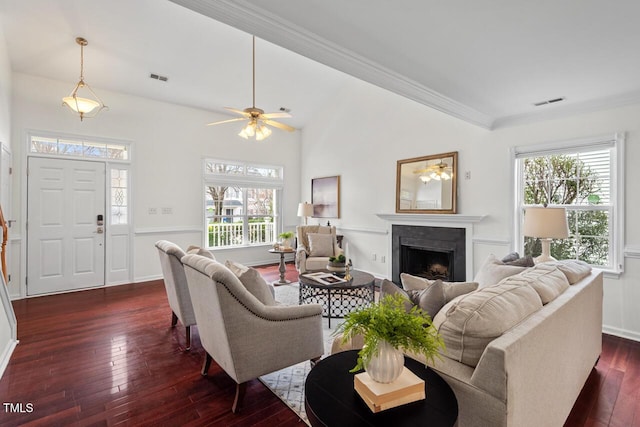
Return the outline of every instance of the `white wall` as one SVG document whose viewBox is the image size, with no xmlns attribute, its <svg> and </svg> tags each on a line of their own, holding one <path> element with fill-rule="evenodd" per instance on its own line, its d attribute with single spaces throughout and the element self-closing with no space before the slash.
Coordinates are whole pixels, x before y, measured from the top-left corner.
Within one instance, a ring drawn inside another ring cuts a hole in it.
<svg viewBox="0 0 640 427">
<path fill-rule="evenodd" d="M 459 176 L 464 178 L 464 172 L 470 172 L 471 180 L 460 179 L 458 187 L 458 214 L 488 216 L 474 226 L 473 251 L 475 272 L 490 253 L 505 254 L 511 249 L 512 235 L 513 187 L 509 147 L 614 133 L 626 131 L 626 180 L 629 190 L 626 194 L 626 245 L 625 272 L 618 278 L 605 278 L 604 331 L 640 341 L 640 259 L 640 224 L 630 220 L 640 213 L 640 193 L 633 190 L 633 183 L 640 181 L 640 169 L 634 167 L 640 156 L 640 104 L 573 117 L 490 131 L 481 129 L 363 82 L 353 81 L 351 85 L 304 129 L 302 156 L 302 196 L 310 201 L 310 181 L 313 177 L 341 175 L 341 219 L 332 221 L 345 236 L 355 267 L 388 278 L 390 254 L 386 223 L 377 217 L 375 213 L 394 213 L 396 160 L 451 151 L 459 151 Z M 380 262 L 382 254 L 386 256 L 385 263 Z M 374 253 L 377 260 L 371 261 Z"/>
<path fill-rule="evenodd" d="M 0 144 L 4 144 L 8 146 L 10 137 L 11 105 L 11 71 L 8 53 L 2 28 L 0 28 Z M 8 296 L 7 288 L 3 278 L 0 282 L 0 375 L 1 378 L 8 363 L 10 357 L 17 342 L 17 335 L 15 317 Z M 9 219 L 11 214 L 9 211 L 4 211 L 5 219 Z M 7 252 L 11 251 L 11 246 L 7 244 Z M 7 263 L 12 259 L 7 255 Z M 0 239 L 2 239 L 2 231 L 0 231 Z M 3 206 L 3 210 L 8 207 Z"/>
<path fill-rule="evenodd" d="M 94 119 L 88 119 L 82 122 L 67 109 L 61 106 L 61 98 L 67 95 L 74 83 L 54 81 L 21 74 L 13 74 L 12 146 L 15 170 L 13 179 L 14 218 L 24 219 L 24 195 L 26 177 L 22 162 L 26 145 L 26 130 L 37 130 L 132 141 L 133 174 L 132 193 L 134 210 L 133 215 L 135 230 L 133 261 L 133 280 L 142 281 L 160 277 L 161 271 L 154 243 L 159 239 L 171 240 L 184 247 L 190 244 L 203 244 L 203 209 L 202 158 L 240 159 L 265 164 L 282 165 L 285 169 L 285 184 L 283 214 L 285 228 L 291 229 L 299 222 L 296 214 L 300 191 L 300 132 L 289 133 L 275 130 L 270 138 L 260 144 L 237 137 L 238 125 L 208 127 L 204 124 L 226 117 L 214 113 L 93 88 L 110 108 Z M 263 247 L 238 250 L 221 250 L 214 254 L 219 260 L 232 259 L 251 264 L 278 261 Z M 24 287 L 13 283 L 11 288 L 12 296 L 24 296 Z M 21 258 L 13 267 L 23 269 L 20 282 L 24 283 L 24 262 Z M 21 245 L 26 242 L 24 224 L 20 223 L 17 228 L 22 231 Z M 173 215 L 160 214 L 162 207 L 172 207 Z M 158 208 L 158 215 L 148 215 L 150 207 Z"/>
</svg>

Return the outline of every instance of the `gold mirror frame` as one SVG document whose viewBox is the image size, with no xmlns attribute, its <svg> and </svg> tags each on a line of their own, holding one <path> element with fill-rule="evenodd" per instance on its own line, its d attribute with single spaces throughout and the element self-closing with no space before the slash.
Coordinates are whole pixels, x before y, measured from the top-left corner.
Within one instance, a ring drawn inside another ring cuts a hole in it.
<svg viewBox="0 0 640 427">
<path fill-rule="evenodd" d="M 396 192 L 396 213 L 447 214 L 455 214 L 457 203 L 457 164 L 458 152 L 450 152 L 440 154 L 406 159 L 397 161 Z"/>
</svg>

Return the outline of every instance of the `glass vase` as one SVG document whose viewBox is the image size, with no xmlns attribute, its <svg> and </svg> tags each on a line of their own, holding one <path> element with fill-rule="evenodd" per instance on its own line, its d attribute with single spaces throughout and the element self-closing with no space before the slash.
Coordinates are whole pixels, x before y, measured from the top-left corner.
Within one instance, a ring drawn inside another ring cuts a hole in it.
<svg viewBox="0 0 640 427">
<path fill-rule="evenodd" d="M 404 356 L 402 352 L 392 346 L 386 341 L 383 340 L 378 343 L 378 351 L 365 366 L 366 371 L 374 381 L 382 383 L 390 383 L 396 380 L 403 370 L 404 364 Z"/>
</svg>

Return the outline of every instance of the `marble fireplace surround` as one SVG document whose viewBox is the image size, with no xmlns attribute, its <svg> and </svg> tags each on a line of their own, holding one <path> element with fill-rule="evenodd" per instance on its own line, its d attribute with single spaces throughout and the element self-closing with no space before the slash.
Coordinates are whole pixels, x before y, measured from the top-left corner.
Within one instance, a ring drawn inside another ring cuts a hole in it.
<svg viewBox="0 0 640 427">
<path fill-rule="evenodd" d="M 381 213 L 376 215 L 387 223 L 387 229 L 389 238 L 388 245 L 388 260 L 393 260 L 393 249 L 394 245 L 392 229 L 394 225 L 422 226 L 429 227 L 437 227 L 465 229 L 465 270 L 466 278 L 456 277 L 456 280 L 463 280 L 470 281 L 473 277 L 473 225 L 481 221 L 486 215 L 439 214 L 385 214 Z M 395 281 L 393 269 L 393 262 L 388 262 L 387 277 L 391 278 Z"/>
</svg>

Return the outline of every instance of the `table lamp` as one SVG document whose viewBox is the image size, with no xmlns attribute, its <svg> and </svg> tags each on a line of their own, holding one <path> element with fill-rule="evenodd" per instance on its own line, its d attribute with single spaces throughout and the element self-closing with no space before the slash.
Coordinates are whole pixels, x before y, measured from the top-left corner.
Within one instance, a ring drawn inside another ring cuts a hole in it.
<svg viewBox="0 0 640 427">
<path fill-rule="evenodd" d="M 541 239 L 542 249 L 542 253 L 539 257 L 535 258 L 535 262 L 538 263 L 556 260 L 550 254 L 550 244 L 552 239 L 563 239 L 569 237 L 566 209 L 559 207 L 548 207 L 531 207 L 525 208 L 525 213 L 523 229 L 523 235 Z"/>
<path fill-rule="evenodd" d="M 308 217 L 313 215 L 313 205 L 309 203 L 305 202 L 301 202 L 298 206 L 297 216 L 300 217 L 304 217 L 304 224 L 307 225 L 307 219 Z"/>
</svg>

